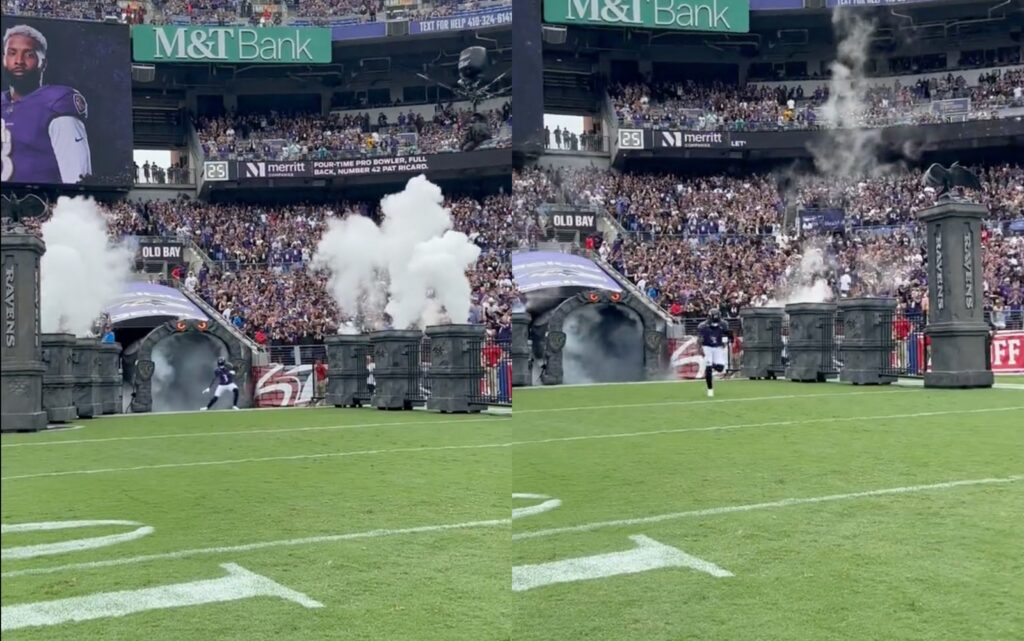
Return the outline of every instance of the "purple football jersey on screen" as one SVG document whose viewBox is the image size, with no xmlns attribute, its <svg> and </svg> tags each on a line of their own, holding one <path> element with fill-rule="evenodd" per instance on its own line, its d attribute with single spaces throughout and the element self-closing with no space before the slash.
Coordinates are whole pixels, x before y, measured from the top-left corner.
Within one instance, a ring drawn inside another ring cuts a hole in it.
<svg viewBox="0 0 1024 641">
<path fill-rule="evenodd" d="M 11 182 L 59 184 L 63 181 L 49 135 L 49 126 L 52 120 L 61 116 L 71 116 L 84 121 L 87 117 L 87 105 L 83 96 L 73 88 L 60 85 L 45 85 L 17 101 L 12 101 L 9 91 L 3 91 L 0 107 L 4 130 L 4 174 Z"/>
</svg>

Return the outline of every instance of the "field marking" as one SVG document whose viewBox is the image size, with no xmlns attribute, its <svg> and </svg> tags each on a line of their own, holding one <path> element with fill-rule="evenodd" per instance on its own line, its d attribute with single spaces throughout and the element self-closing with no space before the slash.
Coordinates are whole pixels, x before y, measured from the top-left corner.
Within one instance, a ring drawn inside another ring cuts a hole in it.
<svg viewBox="0 0 1024 641">
<path fill-rule="evenodd" d="M 20 447 L 56 445 L 177 438 L 187 438 L 195 436 L 248 436 L 254 434 L 275 434 L 291 432 L 304 432 L 412 425 L 447 425 L 463 423 L 485 423 L 495 418 L 481 418 L 479 419 L 456 419 L 432 421 L 400 421 L 385 423 L 358 423 L 350 425 L 329 425 L 302 427 L 287 427 L 268 429 L 245 429 L 210 432 L 192 432 L 173 434 L 148 434 L 137 436 L 114 436 L 99 438 L 87 438 L 50 440 L 36 442 L 2 443 L 0 447 Z M 576 412 L 588 410 L 608 410 L 634 408 L 653 408 L 668 405 L 681 405 L 711 403 L 723 404 L 733 402 L 746 402 L 766 400 L 792 400 L 798 398 L 815 398 L 831 396 L 854 396 L 864 394 L 899 394 L 904 392 L 898 390 L 887 390 L 816 394 L 791 394 L 776 396 L 755 396 L 743 398 L 730 398 L 683 400 L 672 400 L 661 402 L 621 404 L 613 405 L 590 405 L 584 408 L 553 408 L 545 410 L 525 410 L 513 411 L 512 417 L 518 414 L 539 414 L 561 412 Z"/>
<path fill-rule="evenodd" d="M 707 399 L 624 404 L 604 405 L 591 405 L 587 406 L 518 410 L 514 410 L 514 416 L 530 413 L 547 413 L 574 411 L 639 408 L 670 406 L 754 402 L 780 400 L 807 399 L 831 397 L 839 397 L 869 395 L 908 394 L 912 392 L 896 389 L 880 391 L 864 391 L 837 393 L 780 395 L 756 397 Z"/>
<path fill-rule="evenodd" d="M 0 525 L 0 533 L 18 533 L 38 531 L 47 531 L 113 525 L 141 526 L 134 530 L 117 534 L 41 544 L 3 548 L 0 552 L 0 559 L 7 560 L 32 558 L 110 546 L 144 537 L 154 532 L 154 528 L 135 521 L 119 520 L 73 520 Z"/>
<path fill-rule="evenodd" d="M 548 390 L 560 390 L 576 388 L 585 388 L 615 386 L 661 385 L 704 383 L 704 377 L 694 379 L 675 379 L 640 381 L 630 381 L 595 383 L 560 384 L 556 385 L 533 385 L 516 389 L 525 391 Z M 715 379 L 716 383 L 737 383 L 766 382 L 742 378 L 721 378 L 716 374 Z"/>
<path fill-rule="evenodd" d="M 6 578 L 29 575 L 41 575 L 73 570 L 82 570 L 129 565 L 146 562 L 188 558 L 205 555 L 236 553 L 275 548 L 365 539 L 371 539 L 412 534 L 433 533 L 480 528 L 490 528 L 511 525 L 511 518 L 503 518 L 455 523 L 420 526 L 396 529 L 379 529 L 367 531 L 315 536 L 291 539 L 274 540 L 228 546 L 190 549 L 115 559 L 68 564 L 64 565 L 2 572 L 0 577 Z"/>
<path fill-rule="evenodd" d="M 513 566 L 512 571 L 512 590 L 518 592 L 556 584 L 591 580 L 638 573 L 667 568 L 689 568 L 720 578 L 733 577 L 732 573 L 712 563 L 689 554 L 643 535 L 633 535 L 629 537 L 636 545 L 631 550 L 574 558 L 531 565 Z"/>
<path fill-rule="evenodd" d="M 485 449 L 491 449 L 562 442 L 622 438 L 634 438 L 647 436 L 695 432 L 702 432 L 823 423 L 930 417 L 946 415 L 987 413 L 1024 410 L 1024 406 L 955 410 L 874 416 L 840 417 L 824 417 L 800 420 L 670 429 L 623 433 L 584 435 L 512 442 L 466 445 L 434 446 L 352 451 L 222 460 L 156 464 L 117 468 L 104 468 L 28 474 L 2 477 L 0 481 L 4 481 L 152 470 L 231 465 L 249 463 L 272 462 L 400 453 Z"/>
<path fill-rule="evenodd" d="M 511 511 L 513 520 L 549 511 L 562 505 L 561 499 L 554 499 L 546 495 L 541 494 L 521 493 L 512 493 L 512 499 L 531 499 L 542 500 L 542 503 L 537 504 L 523 508 L 515 508 Z"/>
<path fill-rule="evenodd" d="M 612 520 L 512 534 L 513 541 L 546 537 L 560 534 L 586 532 L 605 528 L 648 524 L 674 520 L 771 509 L 794 506 L 823 503 L 873 497 L 897 495 L 974 486 L 1015 483 L 1024 480 L 1024 474 L 998 478 L 989 478 L 944 482 L 931 484 L 906 486 L 841 494 L 835 494 L 815 497 L 789 498 L 769 502 L 693 510 L 626 519 Z"/>
<path fill-rule="evenodd" d="M 52 626 L 68 623 L 123 616 L 146 611 L 233 601 L 257 597 L 270 596 L 281 598 L 309 608 L 320 608 L 324 605 L 304 594 L 286 587 L 264 576 L 252 572 L 233 563 L 226 563 L 219 566 L 228 572 L 227 576 L 216 579 L 188 582 L 134 590 L 127 590 L 30 603 L 2 606 L 2 631 L 33 627 Z"/>
<path fill-rule="evenodd" d="M 342 425 L 314 426 L 267 429 L 251 429 L 241 428 L 237 430 L 209 432 L 197 432 L 166 434 L 76 439 L 69 439 L 50 441 L 1 444 L 0 448 L 34 447 L 88 443 L 102 443 L 118 441 L 132 441 L 199 437 L 212 436 L 246 436 L 256 434 L 266 434 L 311 431 L 341 430 L 374 427 L 380 427 L 422 425 L 494 422 L 496 418 L 469 418 L 465 419 L 457 419 L 348 424 Z"/>
</svg>

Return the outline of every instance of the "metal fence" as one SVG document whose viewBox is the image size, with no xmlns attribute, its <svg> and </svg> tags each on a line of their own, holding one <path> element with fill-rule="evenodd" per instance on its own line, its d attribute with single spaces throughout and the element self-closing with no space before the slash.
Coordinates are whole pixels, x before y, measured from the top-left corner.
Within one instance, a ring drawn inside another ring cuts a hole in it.
<svg viewBox="0 0 1024 641">
<path fill-rule="evenodd" d="M 472 376 L 480 381 L 470 398 L 471 403 L 501 406 L 512 406 L 512 366 L 510 341 L 483 340 L 469 345 L 470 353 L 469 361 Z M 409 400 L 413 406 L 423 406 L 430 396 L 431 340 L 424 335 L 417 351 L 409 354 L 410 366 L 409 388 L 411 392 Z M 269 351 L 271 363 L 290 367 L 313 364 L 317 361 L 327 362 L 326 346 L 322 344 L 288 346 L 270 346 Z M 366 358 L 357 358 L 360 386 L 358 396 L 368 403 L 371 395 L 366 384 L 369 376 Z M 314 403 L 324 399 L 318 393 L 311 399 Z"/>
</svg>

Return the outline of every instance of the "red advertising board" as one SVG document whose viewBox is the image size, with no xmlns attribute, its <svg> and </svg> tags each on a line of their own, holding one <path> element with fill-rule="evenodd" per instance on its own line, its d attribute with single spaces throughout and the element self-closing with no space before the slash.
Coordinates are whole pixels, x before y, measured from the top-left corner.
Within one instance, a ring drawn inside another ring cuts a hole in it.
<svg viewBox="0 0 1024 641">
<path fill-rule="evenodd" d="M 1024 373 L 1024 331 L 1000 331 L 993 337 L 991 352 L 992 371 L 999 373 Z"/>
<path fill-rule="evenodd" d="M 692 336 L 686 336 L 679 339 L 668 339 L 670 370 L 677 379 L 698 379 L 703 378 L 704 364 L 703 351 L 699 343 L 698 337 Z M 732 343 L 729 353 L 729 364 L 727 369 L 731 370 L 736 369 L 742 354 L 742 337 L 737 337 Z"/>
</svg>

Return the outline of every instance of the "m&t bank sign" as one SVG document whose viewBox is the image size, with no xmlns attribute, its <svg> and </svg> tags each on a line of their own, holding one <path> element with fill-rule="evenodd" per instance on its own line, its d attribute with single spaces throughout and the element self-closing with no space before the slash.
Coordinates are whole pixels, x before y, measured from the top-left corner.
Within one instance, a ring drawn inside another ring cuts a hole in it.
<svg viewBox="0 0 1024 641">
<path fill-rule="evenodd" d="M 136 62 L 207 62 L 297 64 L 327 64 L 331 62 L 331 30 L 326 28 L 297 28 L 275 27 L 257 28 L 235 27 L 197 27 L 140 25 L 132 28 L 133 57 Z"/>
<path fill-rule="evenodd" d="M 745 33 L 749 31 L 750 0 L 544 0 L 544 20 L 549 23 L 568 24 L 586 24 L 603 26 Z"/>
</svg>

